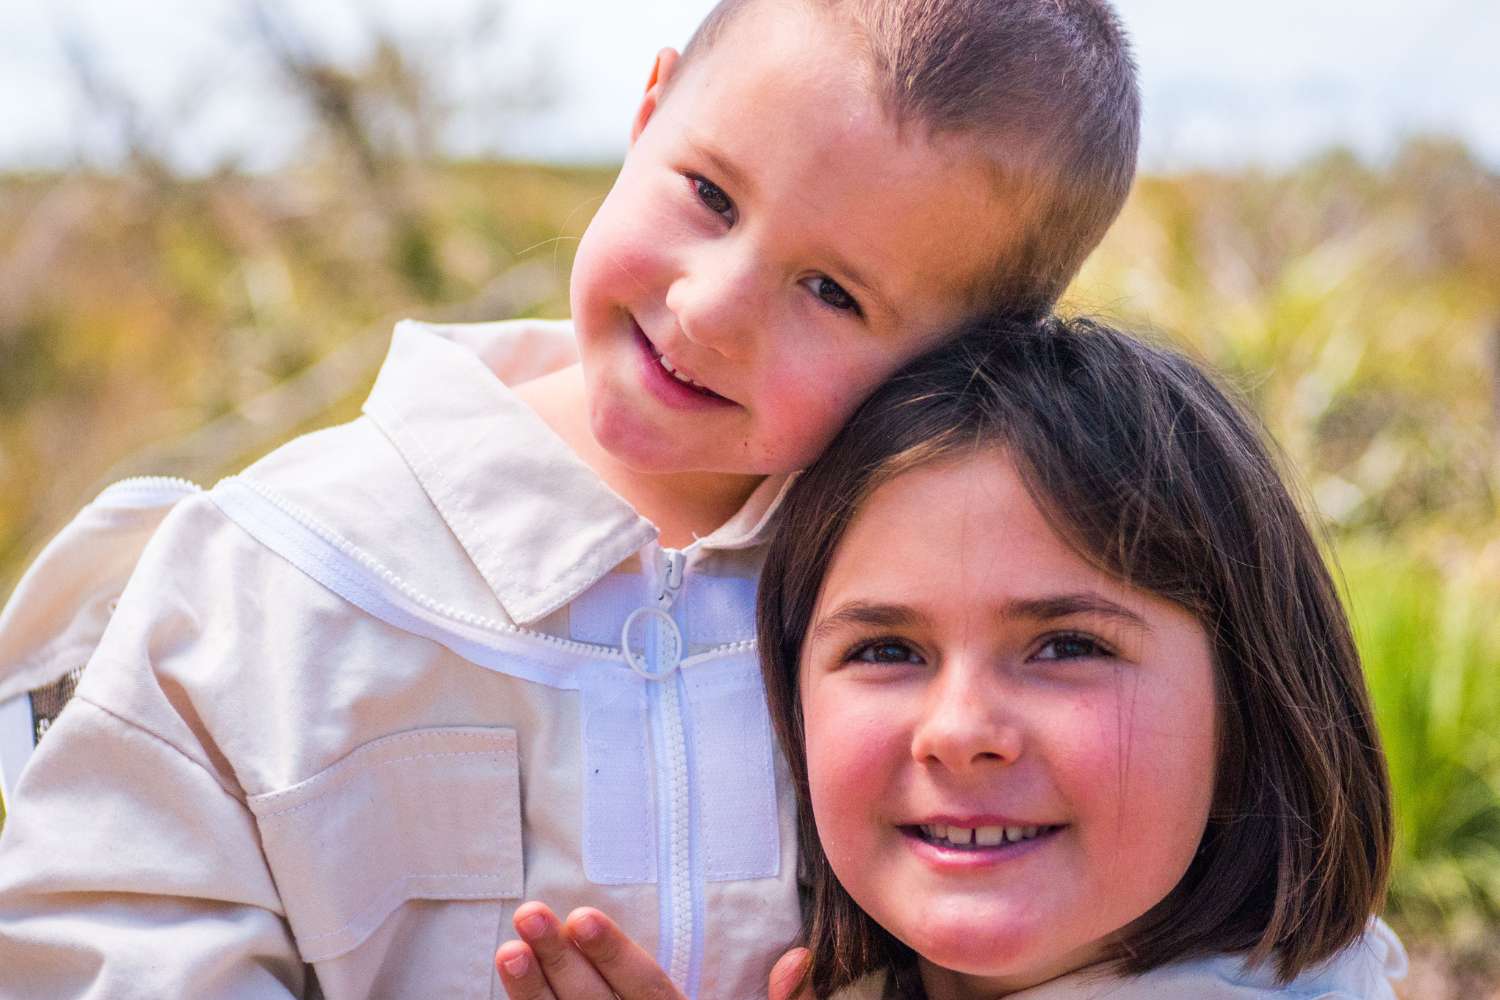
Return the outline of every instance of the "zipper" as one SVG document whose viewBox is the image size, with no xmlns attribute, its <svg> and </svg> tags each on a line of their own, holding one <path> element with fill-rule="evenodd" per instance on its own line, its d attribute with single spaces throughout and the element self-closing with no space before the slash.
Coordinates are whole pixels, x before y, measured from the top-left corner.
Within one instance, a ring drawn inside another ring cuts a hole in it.
<svg viewBox="0 0 1500 1000">
<path fill-rule="evenodd" d="M 682 589 L 687 551 L 659 547 L 655 552 L 656 598 L 652 640 L 649 648 L 650 674 L 656 681 L 652 703 L 656 711 L 663 745 L 659 760 L 665 782 L 662 804 L 665 840 L 666 870 L 660 889 L 662 895 L 662 920 L 661 963 L 677 986 L 688 994 L 695 930 L 691 846 L 691 791 L 680 679 L 677 674 L 685 648 L 679 631 L 669 617 Z"/>
<path fill-rule="evenodd" d="M 323 524 L 306 511 L 261 484 L 235 475 L 222 481 L 216 490 L 247 490 L 307 531 L 353 561 L 367 572 L 422 609 L 448 621 L 499 634 L 518 636 L 562 651 L 607 659 L 620 659 L 622 654 L 614 647 L 580 642 L 521 627 L 511 623 L 462 611 L 435 600 L 402 579 L 373 556 Z"/>
<path fill-rule="evenodd" d="M 171 476 L 136 476 L 117 481 L 107 487 L 95 498 L 94 503 L 104 508 L 133 509 L 151 508 L 170 505 L 187 496 L 203 492 L 197 484 L 183 478 Z"/>
</svg>

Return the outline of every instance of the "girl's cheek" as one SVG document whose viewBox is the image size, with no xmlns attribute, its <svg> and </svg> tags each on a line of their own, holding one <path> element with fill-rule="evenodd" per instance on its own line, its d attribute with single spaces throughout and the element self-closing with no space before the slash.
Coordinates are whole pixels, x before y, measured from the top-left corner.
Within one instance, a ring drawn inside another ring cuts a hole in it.
<svg viewBox="0 0 1500 1000">
<path fill-rule="evenodd" d="M 902 756 L 899 733 L 890 716 L 861 704 L 856 694 L 844 697 L 814 698 L 812 703 L 804 702 L 804 718 L 810 787 L 818 820 L 853 817 L 868 812 L 896 775 Z"/>
<path fill-rule="evenodd" d="M 1211 792 L 1212 722 L 1199 717 L 1210 708 L 1161 695 L 1158 690 L 1127 680 L 1119 683 L 1117 693 L 1080 705 L 1069 723 L 1055 731 L 1070 731 L 1073 739 L 1053 752 L 1055 777 L 1086 824 L 1086 837 L 1103 876 L 1114 884 L 1133 887 L 1131 893 L 1154 901 L 1167 893 L 1184 871 L 1202 834 Z"/>
<path fill-rule="evenodd" d="M 1082 695 L 1031 727 L 1034 739 L 1044 744 L 1040 749 L 1046 757 L 1053 780 L 1065 795 L 1079 806 L 1093 808 L 1120 800 L 1132 753 L 1131 738 L 1124 714 L 1129 711 L 1128 700 L 1122 701 L 1110 690 Z"/>
</svg>

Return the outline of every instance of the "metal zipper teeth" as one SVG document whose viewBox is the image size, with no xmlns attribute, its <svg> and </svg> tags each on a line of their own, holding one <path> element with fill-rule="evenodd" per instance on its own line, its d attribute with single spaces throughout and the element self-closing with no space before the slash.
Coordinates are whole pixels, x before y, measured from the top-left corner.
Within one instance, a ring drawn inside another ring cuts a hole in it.
<svg viewBox="0 0 1500 1000">
<path fill-rule="evenodd" d="M 405 597 L 434 615 L 469 626 L 504 634 L 519 636 L 542 642 L 566 651 L 602 658 L 624 660 L 623 653 L 615 648 L 570 640 L 523 628 L 507 622 L 462 611 L 435 600 L 418 590 L 366 552 L 322 524 L 297 506 L 251 480 L 234 477 L 224 482 L 239 484 L 251 490 L 286 515 L 379 578 Z"/>
</svg>

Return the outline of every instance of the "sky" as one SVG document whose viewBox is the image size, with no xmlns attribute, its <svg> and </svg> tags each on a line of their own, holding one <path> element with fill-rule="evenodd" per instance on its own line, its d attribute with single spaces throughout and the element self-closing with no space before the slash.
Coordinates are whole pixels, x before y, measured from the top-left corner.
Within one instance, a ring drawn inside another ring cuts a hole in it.
<svg viewBox="0 0 1500 1000">
<path fill-rule="evenodd" d="M 1144 106 L 1142 162 L 1147 169 L 1286 164 L 1339 144 L 1377 161 L 1413 133 L 1459 136 L 1489 163 L 1500 166 L 1500 0 L 1265 0 L 1254 4 L 1190 0 L 1117 0 L 1140 63 Z M 3 0 L 0 4 L 0 169 L 108 163 L 120 148 L 115 131 L 99 126 L 68 63 L 66 37 L 89 52 L 101 78 L 129 92 L 139 107 L 139 120 L 183 170 L 204 171 L 229 161 L 256 169 L 275 168 L 296 154 L 305 124 L 248 39 L 243 0 Z M 702 0 L 268 0 L 321 47 L 355 59 L 376 23 L 415 40 L 460 107 L 444 140 L 454 151 L 585 162 L 613 161 L 622 155 L 630 118 L 657 48 L 682 45 L 711 3 Z M 499 113 L 496 96 L 537 71 L 548 81 L 548 106 L 530 114 Z M 488 16 L 497 29 L 479 43 L 475 25 Z"/>
</svg>

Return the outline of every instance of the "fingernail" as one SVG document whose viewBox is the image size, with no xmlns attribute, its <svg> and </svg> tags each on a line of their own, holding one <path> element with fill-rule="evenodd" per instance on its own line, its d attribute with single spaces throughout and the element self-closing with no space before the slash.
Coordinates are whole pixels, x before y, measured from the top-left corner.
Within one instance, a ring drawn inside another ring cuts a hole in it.
<svg viewBox="0 0 1500 1000">
<path fill-rule="evenodd" d="M 593 941 L 600 937 L 604 931 L 604 924 L 596 915 L 587 914 L 577 919 L 574 925 L 575 935 L 583 941 Z"/>
<path fill-rule="evenodd" d="M 525 952 L 520 952 L 506 959 L 502 963 L 507 974 L 514 978 L 520 978 L 528 972 L 530 965 L 529 953 Z"/>
<path fill-rule="evenodd" d="M 518 928 L 525 938 L 536 938 L 542 936 L 547 928 L 547 922 L 541 914 L 532 914 L 521 921 Z"/>
</svg>

